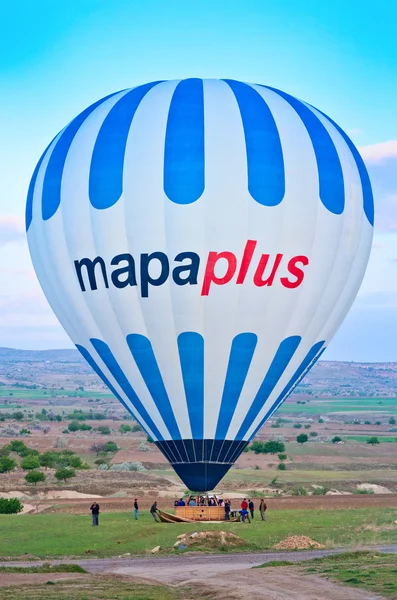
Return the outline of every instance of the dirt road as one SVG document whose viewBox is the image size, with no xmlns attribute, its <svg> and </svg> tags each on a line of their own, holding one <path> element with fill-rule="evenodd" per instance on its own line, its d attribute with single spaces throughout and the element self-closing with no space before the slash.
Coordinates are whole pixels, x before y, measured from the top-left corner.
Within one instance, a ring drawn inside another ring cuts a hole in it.
<svg viewBox="0 0 397 600">
<path fill-rule="evenodd" d="M 247 596 L 252 600 L 299 600 L 376 600 L 381 597 L 371 593 L 346 587 L 330 581 L 319 576 L 306 574 L 302 567 L 284 567 L 260 569 L 251 568 L 274 560 L 286 560 L 294 562 L 330 555 L 345 551 L 341 550 L 322 550 L 291 552 L 240 553 L 225 555 L 187 555 L 164 557 L 97 559 L 83 559 L 50 561 L 54 564 L 70 562 L 77 563 L 92 574 L 127 576 L 161 583 L 178 588 L 182 587 L 191 590 L 191 598 L 210 598 L 214 600 L 239 600 Z M 377 547 L 376 550 L 389 553 L 397 553 L 397 545 Z M 0 562 L 0 566 L 30 566 L 31 562 Z M 33 565 L 40 565 L 39 561 L 34 561 Z"/>
</svg>

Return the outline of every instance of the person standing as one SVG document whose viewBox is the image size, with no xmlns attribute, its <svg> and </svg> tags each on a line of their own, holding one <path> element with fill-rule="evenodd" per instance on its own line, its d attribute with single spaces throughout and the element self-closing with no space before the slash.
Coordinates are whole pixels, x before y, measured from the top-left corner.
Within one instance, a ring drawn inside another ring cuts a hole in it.
<svg viewBox="0 0 397 600">
<path fill-rule="evenodd" d="M 225 516 L 225 520 L 230 520 L 230 515 L 231 507 L 230 502 L 229 500 L 225 500 L 224 506 Z"/>
<path fill-rule="evenodd" d="M 157 501 L 155 501 L 151 507 L 150 510 L 150 512 L 155 522 L 159 522 L 159 519 L 157 513 Z"/>
<path fill-rule="evenodd" d="M 251 518 L 254 519 L 254 503 L 252 499 L 250 499 L 249 502 L 248 507 L 250 511 L 251 515 Z"/>
<path fill-rule="evenodd" d="M 245 521 L 246 516 L 247 518 L 249 523 L 250 521 L 251 523 L 248 510 L 248 503 L 246 499 L 244 498 L 240 505 L 241 511 L 242 522 L 244 523 Z"/>
<path fill-rule="evenodd" d="M 94 526 L 98 526 L 99 524 L 99 515 L 100 509 L 99 505 L 95 502 L 91 505 L 90 509 L 92 516 L 92 525 Z"/>
<path fill-rule="evenodd" d="M 137 498 L 135 498 L 134 503 L 134 520 L 138 520 L 138 513 L 139 509 L 138 505 Z"/>
<path fill-rule="evenodd" d="M 262 498 L 261 500 L 259 509 L 262 521 L 265 521 L 266 519 L 266 514 L 267 506 L 264 499 Z"/>
</svg>

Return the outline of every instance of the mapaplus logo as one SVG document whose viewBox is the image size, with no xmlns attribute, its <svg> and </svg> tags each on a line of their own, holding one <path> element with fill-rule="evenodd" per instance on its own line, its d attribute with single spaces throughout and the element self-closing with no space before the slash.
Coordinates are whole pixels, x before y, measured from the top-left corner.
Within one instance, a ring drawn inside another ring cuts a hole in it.
<svg viewBox="0 0 397 600">
<path fill-rule="evenodd" d="M 233 282 L 239 286 L 246 281 L 248 271 L 252 263 L 257 241 L 248 239 L 240 260 L 232 251 L 210 251 L 204 262 L 204 269 L 200 269 L 201 259 L 197 253 L 188 251 L 177 254 L 171 264 L 168 256 L 163 252 L 142 253 L 139 257 L 139 269 L 137 269 L 137 260 L 129 253 L 118 254 L 111 259 L 108 265 L 100 255 L 92 259 L 87 257 L 74 261 L 75 270 L 80 287 L 83 292 L 97 290 L 99 285 L 109 288 L 110 284 L 120 289 L 130 286 L 138 286 L 142 297 L 147 299 L 151 287 L 162 286 L 170 277 L 177 286 L 192 285 L 201 285 L 201 296 L 208 296 L 213 285 L 224 285 Z M 291 289 L 299 287 L 304 280 L 305 268 L 310 263 L 306 255 L 287 257 L 280 252 L 273 256 L 269 254 L 261 254 L 253 275 L 253 284 L 258 287 L 278 285 Z M 278 276 L 279 269 L 286 266 L 288 276 Z"/>
</svg>

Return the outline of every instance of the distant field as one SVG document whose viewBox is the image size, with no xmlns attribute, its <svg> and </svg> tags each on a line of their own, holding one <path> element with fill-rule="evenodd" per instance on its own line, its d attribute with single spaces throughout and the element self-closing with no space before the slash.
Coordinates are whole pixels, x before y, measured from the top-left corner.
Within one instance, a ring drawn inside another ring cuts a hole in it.
<svg viewBox="0 0 397 600">
<path fill-rule="evenodd" d="M 304 404 L 298 404 L 292 400 L 285 404 L 278 410 L 276 414 L 283 413 L 295 413 L 318 414 L 326 413 L 367 412 L 393 413 L 397 414 L 397 398 L 381 398 L 377 397 L 371 398 L 353 398 L 348 397 L 344 398 L 311 399 Z"/>
<path fill-rule="evenodd" d="M 27 399 L 37 399 L 66 396 L 67 397 L 74 397 L 89 398 L 93 397 L 98 398 L 113 398 L 112 394 L 96 391 L 86 391 L 51 389 L 36 389 L 14 388 L 10 388 L 0 387 L 0 397 L 5 397 Z M 9 396 L 11 392 L 13 396 Z M 10 408 L 9 404 L 6 408 Z"/>
<path fill-rule="evenodd" d="M 369 435 L 341 435 L 342 439 L 349 441 L 353 441 L 362 443 L 366 443 L 369 438 L 372 437 L 377 437 L 380 443 L 385 442 L 397 442 L 397 431 L 396 434 L 392 436 L 391 435 L 387 436 L 376 434 L 375 436 Z"/>
</svg>

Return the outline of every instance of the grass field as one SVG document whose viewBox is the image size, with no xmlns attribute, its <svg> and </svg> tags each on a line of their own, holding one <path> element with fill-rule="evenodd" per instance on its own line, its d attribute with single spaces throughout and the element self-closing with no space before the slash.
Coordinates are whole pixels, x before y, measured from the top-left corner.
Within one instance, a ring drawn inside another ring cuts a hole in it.
<svg viewBox="0 0 397 600">
<path fill-rule="evenodd" d="M 104 399 L 113 397 L 112 394 L 96 391 L 84 391 L 53 389 L 33 389 L 0 387 L 0 397 L 5 397 L 15 399 L 21 398 L 22 399 L 38 399 L 56 397 L 71 397 L 94 398 L 99 398 Z M 11 392 L 12 396 L 9 396 Z M 8 408 L 11 405 L 7 405 Z"/>
<path fill-rule="evenodd" d="M 392 483 L 397 482 L 397 469 L 392 469 L 354 470 L 293 470 L 288 470 L 288 462 L 287 464 L 287 471 L 281 471 L 274 469 L 266 469 L 266 473 L 260 470 L 244 469 L 234 469 L 229 471 L 222 481 L 227 489 L 234 489 L 229 487 L 235 483 L 241 486 L 248 486 L 251 484 L 253 488 L 258 486 L 265 487 L 276 477 L 279 483 L 312 482 L 318 483 L 319 482 L 334 483 L 338 481 L 361 482 L 388 482 Z"/>
<path fill-rule="evenodd" d="M 369 438 L 374 436 L 370 435 L 343 435 L 341 436 L 343 440 L 352 441 L 363 443 L 366 443 Z M 397 434 L 387 436 L 376 434 L 375 438 L 376 437 L 377 437 L 380 443 L 386 442 L 388 443 L 393 442 L 391 443 L 396 443 L 397 441 Z"/>
<path fill-rule="evenodd" d="M 314 398 L 304 404 L 297 404 L 294 400 L 290 400 L 278 409 L 277 414 L 282 413 L 297 413 L 314 414 L 337 413 L 347 413 L 352 412 L 356 413 L 365 412 L 376 412 L 397 414 L 397 398 L 383 398 L 378 397 L 364 398 L 354 398 L 347 397 L 345 398 L 336 398 L 318 399 Z"/>
<path fill-rule="evenodd" d="M 307 535 L 328 547 L 369 545 L 397 543 L 397 526 L 393 524 L 397 517 L 397 509 L 351 509 L 331 512 L 324 510 L 299 510 L 277 511 L 270 513 L 266 522 L 255 521 L 251 524 L 236 523 L 202 524 L 155 524 L 147 512 L 138 521 L 134 521 L 130 513 L 112 513 L 101 515 L 99 528 L 92 528 L 90 515 L 85 516 L 60 513 L 26 516 L 0 515 L 0 527 L 1 533 L 0 556 L 15 557 L 27 553 L 43 558 L 73 556 L 86 556 L 110 557 L 129 552 L 134 555 L 144 554 L 159 544 L 165 551 L 172 547 L 180 533 L 208 530 L 228 530 L 240 536 L 247 544 L 243 549 L 256 551 L 271 548 L 276 543 L 290 535 Z"/>
<path fill-rule="evenodd" d="M 382 594 L 383 597 L 397 598 L 397 554 L 383 554 L 375 552 L 350 552 L 333 556 L 316 559 L 302 563 L 298 563 L 304 568 L 304 573 L 317 574 L 325 575 L 328 578 L 336 580 L 350 586 L 366 589 L 377 594 Z M 296 567 L 297 563 L 290 563 L 283 561 L 264 564 L 262 567 L 287 566 Z"/>
</svg>

